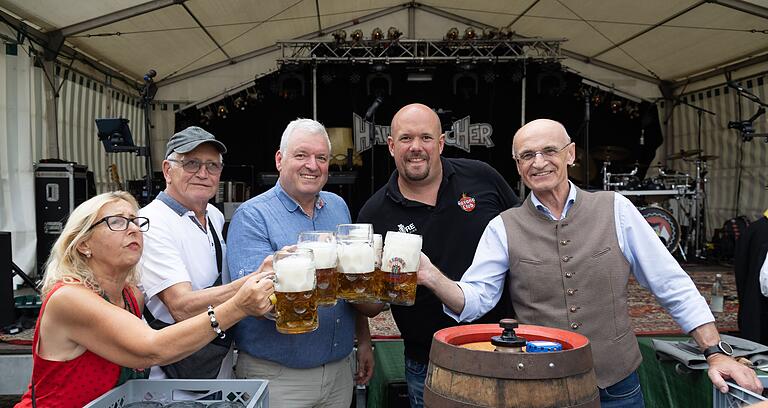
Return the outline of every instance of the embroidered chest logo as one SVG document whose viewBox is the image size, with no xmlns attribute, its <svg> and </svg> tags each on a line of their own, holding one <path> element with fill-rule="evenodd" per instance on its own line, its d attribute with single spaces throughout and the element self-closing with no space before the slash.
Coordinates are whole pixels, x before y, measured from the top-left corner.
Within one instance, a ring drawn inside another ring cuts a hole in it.
<svg viewBox="0 0 768 408">
<path fill-rule="evenodd" d="M 474 197 L 468 196 L 464 193 L 462 193 L 462 195 L 458 201 L 457 203 L 461 209 L 465 211 L 466 212 L 472 212 L 476 207 L 476 201 Z"/>
<path fill-rule="evenodd" d="M 410 224 L 406 226 L 402 224 L 398 224 L 398 228 L 399 232 L 404 233 L 415 233 L 416 231 L 416 226 L 412 223 L 410 223 Z"/>
</svg>

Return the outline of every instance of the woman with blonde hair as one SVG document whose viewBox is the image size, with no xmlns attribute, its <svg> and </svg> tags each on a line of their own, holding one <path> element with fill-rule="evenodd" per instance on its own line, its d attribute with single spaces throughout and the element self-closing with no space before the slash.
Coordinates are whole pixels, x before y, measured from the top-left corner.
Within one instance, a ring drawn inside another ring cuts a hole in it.
<svg viewBox="0 0 768 408">
<path fill-rule="evenodd" d="M 48 406 L 81 407 L 128 379 L 145 378 L 148 373 L 144 368 L 178 361 L 204 346 L 246 316 L 262 316 L 273 308 L 268 297 L 274 292 L 272 279 L 262 279 L 272 275 L 271 259 L 267 259 L 232 298 L 220 305 L 212 305 L 207 312 L 157 331 L 150 328 L 141 318 L 144 301 L 141 292 L 135 287 L 138 280 L 138 264 L 143 250 L 143 234 L 150 226 L 148 218 L 137 217 L 138 204 L 130 194 L 121 191 L 101 194 L 84 202 L 73 211 L 61 235 L 54 245 L 48 261 L 42 286 L 44 299 L 38 319 L 33 342 L 33 369 L 29 389 L 16 407 Z"/>
</svg>

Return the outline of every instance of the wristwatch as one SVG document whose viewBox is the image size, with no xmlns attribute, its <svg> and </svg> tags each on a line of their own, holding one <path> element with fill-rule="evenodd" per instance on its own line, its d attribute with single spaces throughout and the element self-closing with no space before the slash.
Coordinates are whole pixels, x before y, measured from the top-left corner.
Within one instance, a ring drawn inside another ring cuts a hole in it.
<svg viewBox="0 0 768 408">
<path fill-rule="evenodd" d="M 707 358 L 714 354 L 724 354 L 731 357 L 733 353 L 733 349 L 731 345 L 724 341 L 720 341 L 715 345 L 707 348 L 703 350 L 703 355 Z"/>
</svg>

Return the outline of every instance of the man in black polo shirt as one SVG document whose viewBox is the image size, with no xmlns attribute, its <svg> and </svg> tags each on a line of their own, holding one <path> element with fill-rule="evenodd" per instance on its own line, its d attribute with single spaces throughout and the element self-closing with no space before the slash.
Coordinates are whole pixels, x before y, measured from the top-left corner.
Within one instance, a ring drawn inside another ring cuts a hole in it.
<svg viewBox="0 0 768 408">
<path fill-rule="evenodd" d="M 519 204 L 519 200 L 500 174 L 487 164 L 474 160 L 444 158 L 440 156 L 445 142 L 438 116 L 427 106 L 420 104 L 410 104 L 399 110 L 392 119 L 391 134 L 388 140 L 389 150 L 397 166 L 388 183 L 370 198 L 359 213 L 358 222 L 373 224 L 376 233 L 385 234 L 390 230 L 421 235 L 423 239 L 422 251 L 451 279 L 459 280 L 471 263 L 479 240 L 488 222 L 502 211 Z M 405 351 L 406 378 L 412 407 L 423 407 L 422 397 L 433 332 L 457 324 L 443 313 L 441 301 L 428 289 L 419 285 L 414 306 L 392 306 L 392 313 L 404 341 Z M 507 302 L 499 304 L 480 320 L 484 322 L 497 322 L 501 318 L 513 316 L 508 297 L 502 296 Z M 369 305 L 380 310 L 382 305 Z"/>
</svg>

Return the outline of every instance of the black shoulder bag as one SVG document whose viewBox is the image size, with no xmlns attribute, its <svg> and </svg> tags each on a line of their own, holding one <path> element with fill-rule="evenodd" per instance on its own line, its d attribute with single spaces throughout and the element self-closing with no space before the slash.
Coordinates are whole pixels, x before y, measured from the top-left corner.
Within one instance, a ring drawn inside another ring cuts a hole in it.
<svg viewBox="0 0 768 408">
<path fill-rule="evenodd" d="M 221 366 L 223 360 L 231 348 L 232 338 L 228 332 L 224 339 L 217 337 L 212 341 L 199 350 L 187 357 L 179 361 L 161 367 L 168 378 L 179 379 L 213 379 L 218 376 Z M 216 280 L 211 287 L 222 285 L 222 264 L 223 260 L 222 247 L 215 230 L 209 218 L 208 225 L 211 230 L 215 245 L 216 252 L 217 266 L 219 274 Z M 145 306 L 144 313 L 144 317 L 152 328 L 158 330 L 171 325 L 154 317 L 150 311 Z"/>
</svg>

